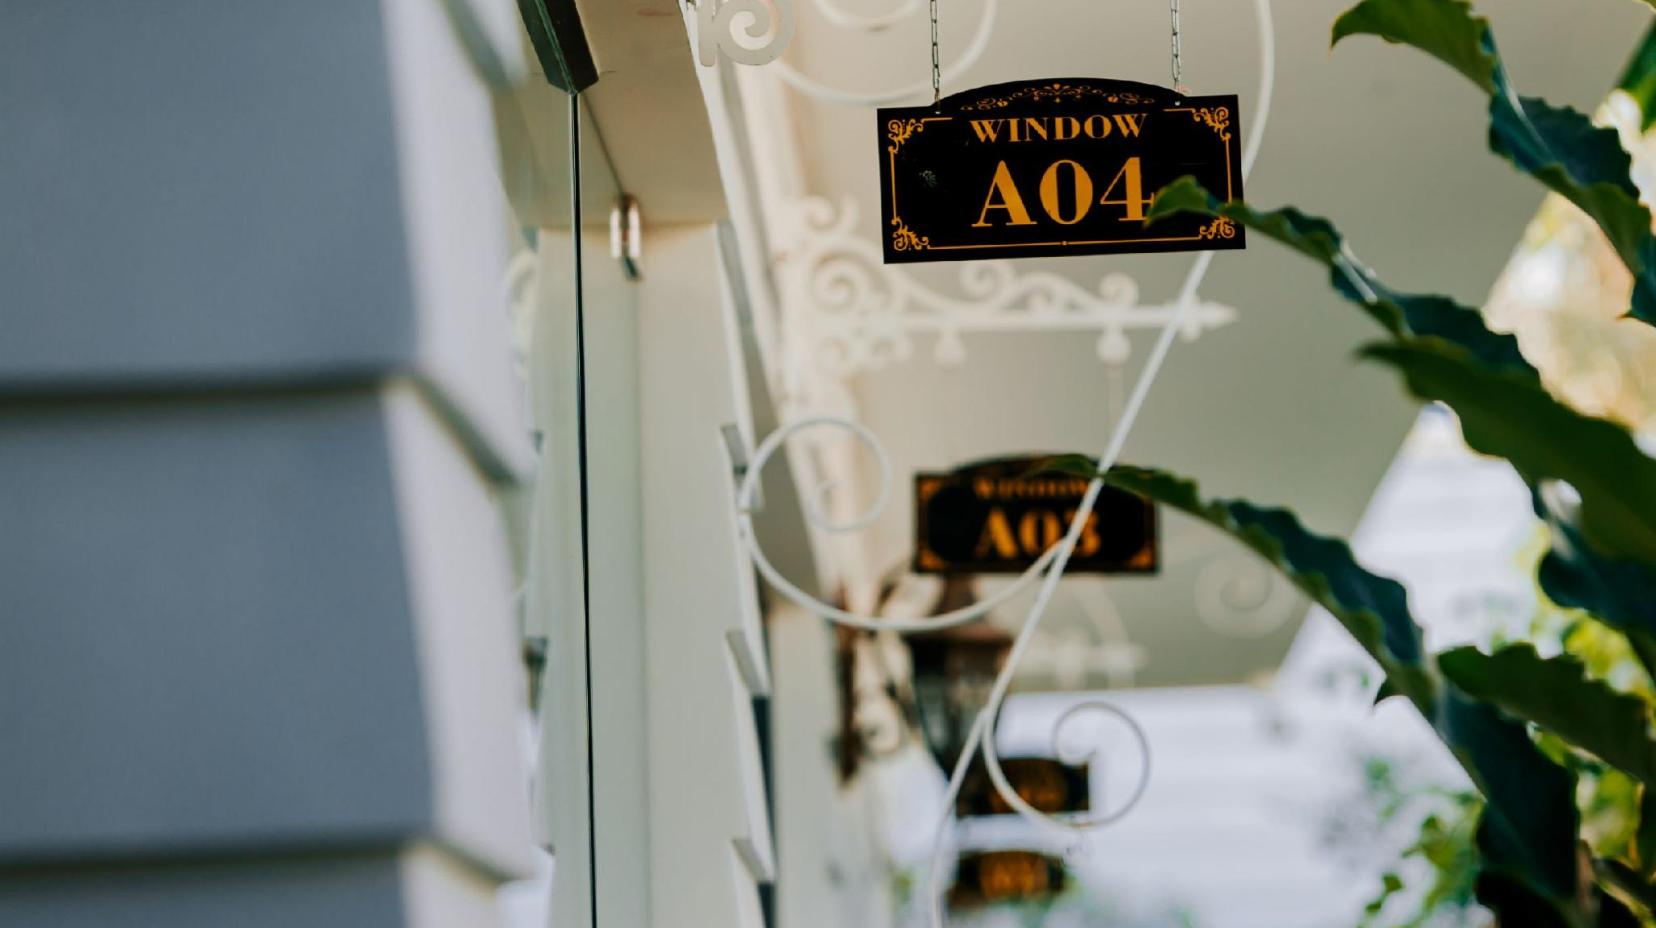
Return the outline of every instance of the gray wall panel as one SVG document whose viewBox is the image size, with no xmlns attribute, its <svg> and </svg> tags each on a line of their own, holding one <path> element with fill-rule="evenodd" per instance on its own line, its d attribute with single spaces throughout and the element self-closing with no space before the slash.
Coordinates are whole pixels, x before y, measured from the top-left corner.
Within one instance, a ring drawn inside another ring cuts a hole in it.
<svg viewBox="0 0 1656 928">
<path fill-rule="evenodd" d="M 198 845 L 348 839 L 413 831 L 430 818 L 432 785 L 402 544 L 381 400 L 373 391 L 157 402 L 21 405 L 0 412 L 0 765 L 0 861 L 73 853 L 159 852 Z"/>
<path fill-rule="evenodd" d="M 7 289 L 0 311 L 0 388 L 163 379 L 298 378 L 384 368 L 413 356 L 415 334 L 384 26 L 375 0 L 173 0 L 151 3 L 98 0 L 83 3 L 15 2 L 0 5 L 0 276 Z"/>
<path fill-rule="evenodd" d="M 310 859 L 145 867 L 7 875 L 0 878 L 0 925 L 22 928 L 196 928 L 376 928 L 407 925 L 397 856 L 389 853 L 379 857 Z"/>
</svg>

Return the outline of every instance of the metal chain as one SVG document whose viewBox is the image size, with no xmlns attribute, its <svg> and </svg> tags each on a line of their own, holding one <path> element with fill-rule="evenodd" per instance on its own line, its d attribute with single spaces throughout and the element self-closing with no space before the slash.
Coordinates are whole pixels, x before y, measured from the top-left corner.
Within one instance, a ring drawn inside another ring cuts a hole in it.
<svg viewBox="0 0 1656 928">
<path fill-rule="evenodd" d="M 1180 0 L 1170 0 L 1171 40 L 1171 66 L 1172 86 L 1175 91 L 1182 94 L 1187 91 L 1182 82 L 1182 62 L 1180 8 Z M 941 96 L 941 77 L 938 22 L 938 0 L 929 0 L 930 28 L 931 74 L 934 107 L 938 106 Z"/>
<path fill-rule="evenodd" d="M 941 76 L 938 31 L 938 0 L 930 0 L 929 10 L 930 14 L 931 68 L 932 87 L 934 92 L 933 107 L 938 106 L 941 95 Z"/>
<path fill-rule="evenodd" d="M 1180 17 L 1180 0 L 1171 0 L 1171 61 L 1172 87 L 1177 92 L 1183 94 L 1186 90 L 1182 83 L 1181 38 Z"/>
</svg>

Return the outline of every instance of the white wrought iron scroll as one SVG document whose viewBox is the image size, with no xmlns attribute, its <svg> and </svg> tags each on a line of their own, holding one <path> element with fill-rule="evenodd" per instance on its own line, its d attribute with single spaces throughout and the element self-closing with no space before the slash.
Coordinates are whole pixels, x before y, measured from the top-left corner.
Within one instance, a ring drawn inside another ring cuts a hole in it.
<svg viewBox="0 0 1656 928">
<path fill-rule="evenodd" d="M 1095 350 L 1102 363 L 1122 366 L 1131 356 L 1131 331 L 1160 329 L 1180 311 L 1177 303 L 1140 303 L 1138 283 L 1124 273 L 1106 273 L 1092 292 L 1063 276 L 1048 272 L 1018 272 L 1010 260 L 961 262 L 958 266 L 958 296 L 928 286 L 901 267 L 883 265 L 877 244 L 855 234 L 858 217 L 855 203 L 847 197 L 837 211 L 826 199 L 808 198 L 798 203 L 798 251 L 788 257 L 784 270 L 789 296 L 803 301 L 810 310 L 793 316 L 808 329 L 809 358 L 798 359 L 833 377 L 845 377 L 910 359 L 915 335 L 935 336 L 933 357 L 940 364 L 959 364 L 967 358 L 963 334 L 979 333 L 1071 331 L 1097 333 Z M 1189 341 L 1237 319 L 1235 308 L 1195 298 L 1180 316 L 1179 332 Z"/>
<path fill-rule="evenodd" d="M 691 5 L 694 11 L 695 37 L 700 63 L 706 67 L 715 66 L 719 54 L 738 64 L 754 66 L 768 64 L 777 60 L 792 40 L 796 24 L 794 0 L 692 0 Z"/>
<path fill-rule="evenodd" d="M 924 619 L 892 618 L 854 613 L 818 600 L 780 574 L 757 543 L 753 522 L 761 470 L 792 436 L 807 429 L 828 428 L 846 430 L 875 457 L 880 474 L 873 504 L 850 519 L 834 520 L 824 504 L 832 486 L 818 486 L 805 498 L 806 517 L 821 530 L 834 533 L 855 531 L 871 524 L 888 502 L 893 481 L 890 457 L 868 428 L 844 418 L 817 415 L 785 425 L 761 442 L 740 482 L 737 499 L 740 540 L 756 568 L 779 593 L 826 619 L 856 628 L 906 633 L 939 630 L 979 619 L 1039 581 L 1035 597 L 982 711 L 975 718 L 951 775 L 936 829 L 930 880 L 930 911 L 932 928 L 943 928 L 945 837 L 967 769 L 979 751 L 994 788 L 1016 813 L 1041 828 L 1068 836 L 1118 820 L 1132 809 L 1149 779 L 1149 750 L 1143 731 L 1126 713 L 1109 703 L 1091 702 L 1074 706 L 1057 720 L 1053 734 L 1055 748 L 1062 728 L 1084 713 L 1101 712 L 1123 718 L 1139 744 L 1143 759 L 1142 775 L 1126 801 L 1111 811 L 1054 815 L 1041 812 L 1017 794 L 1004 775 L 992 733 L 1012 681 L 1028 650 L 1104 484 L 1103 476 L 1115 463 L 1174 340 L 1199 305 L 1195 295 L 1215 255 L 1205 251 L 1196 257 L 1116 422 L 1077 512 L 1063 538 L 1014 581 L 979 603 Z M 1273 20 L 1269 0 L 1254 0 L 1261 67 L 1257 111 L 1243 153 L 1242 174 L 1251 172 L 1267 124 L 1275 77 Z"/>
</svg>

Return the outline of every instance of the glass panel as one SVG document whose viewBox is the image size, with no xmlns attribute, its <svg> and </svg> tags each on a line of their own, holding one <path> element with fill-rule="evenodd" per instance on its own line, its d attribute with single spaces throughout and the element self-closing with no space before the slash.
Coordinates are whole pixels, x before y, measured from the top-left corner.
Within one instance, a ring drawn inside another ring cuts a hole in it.
<svg viewBox="0 0 1656 928">
<path fill-rule="evenodd" d="M 610 571 L 639 547 L 635 299 L 626 270 L 610 251 L 610 216 L 621 194 L 599 132 L 584 104 L 535 75 L 527 83 L 497 96 L 495 109 L 502 159 L 502 179 L 516 225 L 509 283 L 529 420 L 539 452 L 537 473 L 507 500 L 523 597 L 523 628 L 539 747 L 536 763 L 537 838 L 553 851 L 552 920 L 561 927 L 594 925 L 594 820 L 605 821 L 605 846 L 629 847 L 624 835 L 643 832 L 643 805 L 624 799 L 644 788 L 608 783 L 597 798 L 617 797 L 612 806 L 594 807 L 592 718 L 618 703 L 633 702 L 643 689 L 639 621 L 599 621 L 639 610 L 637 584 Z M 638 912 L 604 911 L 604 923 L 642 924 L 644 896 L 632 892 L 603 895 L 610 907 L 637 904 Z M 609 757 L 604 769 L 636 770 L 642 779 L 643 764 Z M 523 905 L 546 905 L 544 886 Z M 592 677 L 594 664 L 617 669 Z"/>
<path fill-rule="evenodd" d="M 593 902 L 598 926 L 643 925 L 650 921 L 644 892 L 648 847 L 644 840 L 647 811 L 647 766 L 644 755 L 642 601 L 637 561 L 641 549 L 640 476 L 636 293 L 610 245 L 611 214 L 620 199 L 620 187 L 597 124 L 583 98 L 576 98 L 579 115 L 577 161 L 579 293 L 584 427 L 584 497 L 586 506 L 588 691 L 590 719 L 596 720 L 591 761 L 598 787 L 591 796 L 592 819 L 601 824 L 596 833 Z"/>
<path fill-rule="evenodd" d="M 506 499 L 507 518 L 513 529 L 534 729 L 538 734 L 534 768 L 535 838 L 551 851 L 555 862 L 549 900 L 545 882 L 522 891 L 523 924 L 542 920 L 550 904 L 554 924 L 590 926 L 590 828 L 586 659 L 585 544 L 583 524 L 581 401 L 578 326 L 580 303 L 579 205 L 574 177 L 578 156 L 574 98 L 533 73 L 523 83 L 495 96 L 502 182 L 511 207 L 513 252 L 508 279 L 513 309 L 517 361 L 525 384 L 527 421 L 539 453 L 536 473 Z"/>
</svg>

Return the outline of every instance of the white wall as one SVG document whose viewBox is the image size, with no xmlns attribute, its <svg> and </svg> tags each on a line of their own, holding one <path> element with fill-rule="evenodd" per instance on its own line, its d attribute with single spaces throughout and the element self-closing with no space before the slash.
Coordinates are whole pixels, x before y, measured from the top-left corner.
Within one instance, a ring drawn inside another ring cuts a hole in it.
<svg viewBox="0 0 1656 928">
<path fill-rule="evenodd" d="M 732 473 L 721 443 L 720 426 L 739 420 L 725 314 L 729 308 L 714 225 L 650 228 L 645 239 L 645 278 L 639 289 L 638 343 L 641 422 L 646 696 L 647 700 L 651 925 L 746 926 L 757 914 L 753 881 L 767 877 L 772 858 L 761 784 L 752 782 L 759 763 L 751 731 L 755 682 L 736 672 L 733 647 L 751 647 L 755 604 L 751 585 L 743 581 L 730 505 Z"/>
</svg>

